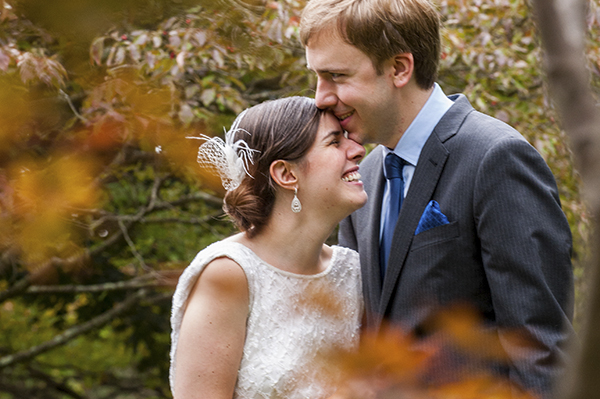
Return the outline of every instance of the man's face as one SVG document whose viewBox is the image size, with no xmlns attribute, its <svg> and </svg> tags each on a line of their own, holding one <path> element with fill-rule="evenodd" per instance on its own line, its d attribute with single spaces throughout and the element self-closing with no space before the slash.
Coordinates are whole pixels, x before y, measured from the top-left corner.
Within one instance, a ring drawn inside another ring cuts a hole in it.
<svg viewBox="0 0 600 399">
<path fill-rule="evenodd" d="M 316 103 L 319 108 L 331 110 L 340 121 L 343 128 L 349 132 L 351 138 L 361 143 L 376 142 L 393 148 L 398 140 L 394 138 L 398 125 L 398 107 L 393 78 L 394 70 L 392 62 L 384 63 L 382 75 L 378 75 L 370 58 L 357 48 L 345 42 L 334 29 L 327 29 L 310 38 L 306 47 L 306 56 L 309 68 L 317 74 Z"/>
</svg>

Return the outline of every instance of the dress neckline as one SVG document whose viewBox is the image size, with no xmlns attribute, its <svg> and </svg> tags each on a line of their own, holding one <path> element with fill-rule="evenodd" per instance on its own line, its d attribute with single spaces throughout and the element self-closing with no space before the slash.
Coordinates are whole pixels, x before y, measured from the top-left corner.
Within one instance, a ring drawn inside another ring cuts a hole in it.
<svg viewBox="0 0 600 399">
<path fill-rule="evenodd" d="M 336 245 L 331 246 L 332 250 L 332 255 L 326 268 L 322 271 L 318 273 L 314 274 L 303 274 L 295 273 L 283 270 L 272 265 L 265 261 L 261 258 L 251 249 L 245 245 L 239 242 L 235 241 L 226 241 L 226 240 L 222 243 L 230 244 L 234 244 L 240 247 L 266 267 L 280 274 L 290 277 L 304 279 L 317 279 L 326 275 L 330 273 L 337 259 L 340 247 Z"/>
</svg>

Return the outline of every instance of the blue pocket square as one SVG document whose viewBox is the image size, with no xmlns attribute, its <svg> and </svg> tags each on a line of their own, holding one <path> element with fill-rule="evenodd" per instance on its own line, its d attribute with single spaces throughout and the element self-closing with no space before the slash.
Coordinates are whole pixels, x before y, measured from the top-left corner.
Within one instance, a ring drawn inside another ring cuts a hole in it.
<svg viewBox="0 0 600 399">
<path fill-rule="evenodd" d="M 445 215 L 441 212 L 439 204 L 434 200 L 429 202 L 422 215 L 416 230 L 415 235 L 433 228 L 439 226 L 444 225 L 449 223 L 449 221 Z"/>
</svg>

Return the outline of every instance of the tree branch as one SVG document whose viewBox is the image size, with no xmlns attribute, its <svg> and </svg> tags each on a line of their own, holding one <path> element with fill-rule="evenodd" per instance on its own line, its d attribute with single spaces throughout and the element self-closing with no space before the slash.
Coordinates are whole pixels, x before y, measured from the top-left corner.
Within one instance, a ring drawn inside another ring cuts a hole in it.
<svg viewBox="0 0 600 399">
<path fill-rule="evenodd" d="M 143 258 L 139 252 L 137 250 L 134 243 L 129 236 L 127 229 L 124 224 L 120 219 L 118 223 L 124 237 L 134 256 L 138 261 L 143 270 L 151 270 L 146 264 Z"/>
<path fill-rule="evenodd" d="M 157 209 L 164 209 L 168 207 L 172 207 L 185 204 L 186 203 L 199 201 L 201 200 L 215 206 L 221 207 L 223 204 L 223 198 L 204 192 L 197 192 L 197 193 L 179 198 L 179 199 L 170 202 L 159 204 L 157 205 Z"/>
<path fill-rule="evenodd" d="M 176 279 L 181 273 L 176 272 L 171 276 L 160 276 L 159 278 L 149 275 L 127 281 L 111 282 L 92 285 L 63 285 L 41 286 L 30 286 L 25 292 L 25 294 L 45 294 L 68 293 L 89 293 L 124 290 L 131 290 L 143 288 L 172 287 L 176 285 Z"/>
<path fill-rule="evenodd" d="M 9 288 L 0 292 L 0 303 L 1 303 L 11 298 L 19 295 L 27 290 L 29 286 L 40 280 L 43 280 L 46 275 L 57 267 L 64 266 L 70 266 L 79 264 L 87 259 L 89 255 L 88 251 L 83 251 L 82 253 L 65 259 L 53 257 L 46 262 L 38 266 L 35 272 L 29 274 L 17 282 Z"/>
<path fill-rule="evenodd" d="M 160 178 L 157 174 L 157 176 L 155 176 L 153 186 L 151 190 L 151 194 L 146 209 L 146 213 L 150 212 L 154 207 L 157 201 L 159 190 L 162 183 L 166 178 L 166 175 L 164 178 Z"/>
<path fill-rule="evenodd" d="M 27 290 L 31 283 L 30 278 L 25 278 L 20 280 L 12 286 L 4 291 L 0 292 L 0 304 L 8 299 L 18 295 Z"/>
<path fill-rule="evenodd" d="M 107 221 L 141 222 L 145 215 L 154 212 L 167 209 L 172 209 L 191 202 L 203 201 L 216 206 L 221 207 L 223 202 L 222 198 L 203 192 L 195 193 L 197 194 L 182 197 L 176 200 L 168 202 L 162 201 L 155 202 L 150 210 L 147 206 L 143 208 L 135 214 L 125 215 L 116 215 L 98 209 L 92 210 L 77 209 L 81 213 L 89 212 L 95 214 L 102 215 L 99 219 L 92 223 L 90 227 L 92 231 L 102 224 Z"/>
<path fill-rule="evenodd" d="M 172 294 L 170 293 L 164 293 L 162 294 L 158 294 L 152 297 L 148 298 L 147 298 L 145 302 L 149 304 L 153 304 L 164 301 L 168 301 L 172 300 Z"/>
<path fill-rule="evenodd" d="M 77 118 L 81 121 L 86 124 L 90 121 L 84 117 L 78 112 L 73 103 L 70 97 L 66 92 L 61 89 L 59 89 L 59 91 L 61 95 L 67 102 L 70 108 Z"/>
<path fill-rule="evenodd" d="M 65 384 L 63 382 L 57 381 L 51 376 L 45 373 L 40 370 L 35 369 L 31 367 L 28 367 L 30 374 L 35 378 L 39 379 L 43 381 L 50 387 L 57 391 L 61 392 L 68 395 L 73 398 L 78 399 L 84 399 L 84 397 L 80 395 L 71 389 Z"/>
<path fill-rule="evenodd" d="M 52 339 L 46 342 L 28 349 L 24 351 L 9 355 L 0 358 L 0 369 L 17 363 L 26 361 L 52 349 L 59 346 L 63 345 L 76 337 L 99 327 L 107 323 L 116 317 L 132 308 L 142 299 L 149 294 L 144 288 L 129 297 L 123 302 L 118 304 L 110 310 L 100 315 L 85 323 L 73 327 L 66 330 Z"/>
<path fill-rule="evenodd" d="M 0 381 L 0 392 L 6 392 L 10 394 L 11 394 L 14 399 L 31 399 L 32 395 L 30 391 L 13 385 L 8 385 Z"/>
<path fill-rule="evenodd" d="M 139 221 L 142 223 L 147 224 L 151 224 L 172 223 L 183 224 L 202 225 L 208 222 L 224 215 L 223 211 L 219 211 L 208 215 L 202 218 L 181 218 L 175 217 L 153 218 L 146 218 Z"/>
<path fill-rule="evenodd" d="M 145 222 L 144 218 L 147 214 L 161 210 L 169 209 L 192 202 L 203 201 L 221 207 L 222 199 L 216 196 L 203 192 L 198 192 L 194 194 L 182 197 L 176 200 L 167 202 L 158 200 L 158 189 L 163 180 L 156 179 L 153 188 L 151 198 L 147 206 L 143 207 L 134 215 L 118 215 L 108 214 L 102 210 L 94 210 L 76 209 L 80 213 L 87 212 L 104 215 L 90 226 L 91 232 L 106 221 L 117 221 L 121 227 L 125 225 L 125 229 L 121 228 L 101 243 L 91 249 L 87 249 L 79 255 L 67 259 L 53 258 L 37 268 L 38 272 L 32 274 L 20 280 L 8 289 L 0 292 L 0 303 L 19 295 L 27 290 L 39 277 L 53 268 L 82 262 L 100 253 L 124 236 L 130 248 L 135 248 L 131 239 L 126 237 L 126 232 L 134 223 Z M 195 224 L 201 224 L 213 217 L 216 213 L 201 219 L 190 218 L 186 223 Z M 174 218 L 170 220 L 168 218 L 163 220 L 157 218 L 157 222 L 186 222 L 183 220 Z M 136 249 L 134 253 L 139 262 L 141 255 L 138 259 L 139 254 Z M 219 210 L 218 215 L 223 214 Z M 147 222 L 153 222 L 150 218 Z"/>
</svg>

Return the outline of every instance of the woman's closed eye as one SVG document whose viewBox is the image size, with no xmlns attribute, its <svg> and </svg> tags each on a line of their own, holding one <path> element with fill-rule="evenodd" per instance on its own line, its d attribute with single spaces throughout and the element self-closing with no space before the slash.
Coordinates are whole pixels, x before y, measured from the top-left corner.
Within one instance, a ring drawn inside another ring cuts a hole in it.
<svg viewBox="0 0 600 399">
<path fill-rule="evenodd" d="M 335 132 L 333 132 L 328 136 L 330 136 L 330 140 L 329 145 L 339 145 L 341 142 L 341 140 L 343 133 L 339 131 Z"/>
</svg>

